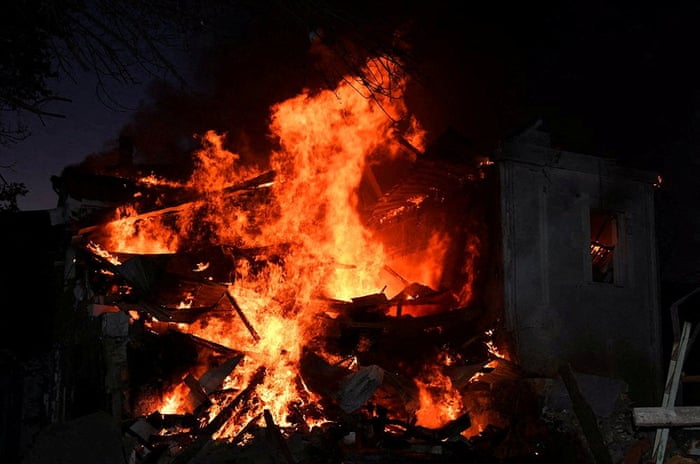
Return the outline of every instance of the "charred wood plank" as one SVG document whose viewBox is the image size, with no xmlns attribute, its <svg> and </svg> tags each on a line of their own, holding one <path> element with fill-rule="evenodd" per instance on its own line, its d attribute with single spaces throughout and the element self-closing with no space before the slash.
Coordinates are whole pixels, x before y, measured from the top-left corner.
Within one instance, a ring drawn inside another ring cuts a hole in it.
<svg viewBox="0 0 700 464">
<path fill-rule="evenodd" d="M 284 437 L 281 431 L 275 422 L 270 411 L 266 408 L 263 412 L 265 423 L 271 439 L 278 447 L 281 451 L 285 459 L 288 464 L 295 464 L 295 461 Z"/>
<path fill-rule="evenodd" d="M 210 401 L 204 389 L 197 379 L 190 373 L 188 373 L 183 380 L 183 381 L 188 387 L 192 396 L 197 403 L 197 407 L 203 404 L 209 404 Z"/>
<path fill-rule="evenodd" d="M 273 182 L 276 176 L 276 171 L 270 170 L 253 178 L 225 188 L 223 191 L 227 193 L 231 193 L 243 190 L 256 189 L 260 188 L 267 184 Z"/>
<path fill-rule="evenodd" d="M 361 365 L 377 364 L 386 370 L 403 372 L 411 366 L 418 366 L 433 359 L 436 353 L 444 351 L 447 347 L 463 353 L 473 359 L 487 359 L 489 354 L 484 341 L 488 338 L 478 320 L 484 313 L 477 308 L 462 308 L 443 313 L 419 317 L 396 317 L 384 315 L 376 315 L 372 320 L 354 319 L 345 314 L 323 321 L 328 327 L 327 334 L 339 334 L 331 338 L 326 338 L 326 349 L 342 354 L 355 353 Z M 473 342 L 468 346 L 462 346 L 465 340 L 473 336 Z M 362 349 L 358 349 L 361 343 Z"/>
<path fill-rule="evenodd" d="M 436 444 L 442 443 L 451 438 L 453 439 L 471 426 L 471 420 L 469 414 L 465 413 L 442 427 L 436 429 L 404 423 L 397 421 L 389 421 L 388 423 L 399 425 L 405 428 L 405 437 L 420 440 L 427 443 Z"/>
<path fill-rule="evenodd" d="M 352 373 L 352 371 L 341 366 L 331 364 L 315 353 L 305 348 L 302 352 L 300 366 L 300 374 L 304 382 L 310 390 L 320 395 L 325 399 L 329 400 L 333 398 L 344 377 Z"/>
<path fill-rule="evenodd" d="M 136 309 L 160 321 L 177 323 L 190 324 L 195 322 L 202 316 L 215 310 L 216 306 L 196 308 L 178 309 L 167 308 L 162 306 L 144 301 L 129 303 L 118 303 L 119 308 L 126 311 Z"/>
<path fill-rule="evenodd" d="M 119 224 L 122 221 L 133 221 L 146 219 L 158 216 L 166 216 L 164 215 L 179 213 L 202 202 L 200 201 L 193 201 L 152 211 L 142 213 L 135 216 L 131 216 L 109 222 L 108 224 Z M 98 225 L 87 226 L 79 229 L 73 239 L 76 240 L 88 233 L 103 229 L 107 224 L 96 224 Z"/>
<path fill-rule="evenodd" d="M 384 370 L 383 382 L 379 389 L 385 398 L 384 403 L 387 408 L 391 403 L 393 413 L 404 417 L 410 417 L 417 411 L 420 405 L 419 394 L 419 390 L 413 379 L 401 373 L 393 371 L 389 372 Z"/>
<path fill-rule="evenodd" d="M 166 322 L 151 322 L 148 332 L 157 335 L 166 335 L 175 334 L 179 337 L 184 337 L 185 340 L 200 347 L 208 349 L 217 353 L 222 354 L 235 359 L 235 362 L 239 362 L 245 354 L 244 352 L 219 344 L 192 334 L 185 333 L 178 330 L 172 325 Z"/>
<path fill-rule="evenodd" d="M 700 425 L 700 407 L 696 406 L 679 406 L 675 407 L 639 407 L 633 408 L 633 417 L 635 425 L 639 427 L 683 427 Z"/>
<path fill-rule="evenodd" d="M 347 314 L 342 314 L 336 319 L 339 323 L 348 327 L 366 327 L 379 328 L 406 334 L 409 337 L 419 334 L 432 327 L 441 327 L 445 329 L 449 332 L 458 331 L 461 335 L 460 339 L 464 339 L 464 331 L 465 327 L 472 327 L 474 323 L 483 312 L 474 308 L 459 308 L 440 313 L 425 316 L 413 317 L 403 317 L 399 318 L 385 315 L 375 318 L 375 320 L 369 321 L 347 317 Z M 476 328 L 475 333 L 481 331 L 481 328 Z"/>
<path fill-rule="evenodd" d="M 132 424 L 127 430 L 127 433 L 137 438 L 143 445 L 148 445 L 152 436 L 157 434 L 159 429 L 158 429 L 151 424 L 144 418 L 140 418 Z"/>
<path fill-rule="evenodd" d="M 404 438 L 416 439 L 428 443 L 436 444 L 443 443 L 447 440 L 456 438 L 465 430 L 471 426 L 471 419 L 469 413 L 465 413 L 439 428 L 430 428 L 416 425 L 403 421 L 394 419 L 380 418 L 378 424 L 375 424 L 380 428 L 379 433 L 386 434 L 385 427 L 391 425 L 400 427 L 403 431 Z"/>
<path fill-rule="evenodd" d="M 235 299 L 228 290 L 226 293 L 226 295 L 229 301 L 246 327 L 256 343 L 260 341 L 260 336 L 252 325 L 247 318 Z"/>
<path fill-rule="evenodd" d="M 382 384 L 384 379 L 384 371 L 378 366 L 372 365 L 362 367 L 357 371 L 350 374 L 341 380 L 339 388 L 334 395 L 341 409 L 347 413 L 351 413 L 361 407 L 374 393 Z"/>
<path fill-rule="evenodd" d="M 404 286 L 408 286 L 411 282 L 409 281 L 388 265 L 384 265 L 383 269 L 394 277 L 401 282 Z"/>
<path fill-rule="evenodd" d="M 149 445 L 152 449 L 162 444 L 168 444 L 177 443 L 179 446 L 184 447 L 193 442 L 195 436 L 190 432 L 178 432 L 161 435 L 153 435 L 150 440 Z"/>
<path fill-rule="evenodd" d="M 242 355 L 237 355 L 228 359 L 221 364 L 208 370 L 200 377 L 199 382 L 207 395 L 218 390 L 222 386 L 225 379 L 235 368 L 243 357 Z"/>
<path fill-rule="evenodd" d="M 116 305 L 122 310 L 128 313 L 128 311 L 135 309 L 143 313 L 147 314 L 152 318 L 156 319 L 163 322 L 170 322 L 172 321 L 170 313 L 157 305 L 142 301 L 136 302 L 128 302 L 130 303 L 120 302 Z"/>
<path fill-rule="evenodd" d="M 528 374 L 521 366 L 514 362 L 503 358 L 491 358 L 486 360 L 486 364 L 480 369 L 480 376 L 478 381 L 488 384 L 496 384 L 523 378 Z"/>
<path fill-rule="evenodd" d="M 479 372 L 484 372 L 484 368 L 488 361 L 482 361 L 484 362 L 464 365 L 456 365 L 443 368 L 443 372 L 448 375 L 454 388 L 460 390 L 466 387 L 471 379 Z"/>
<path fill-rule="evenodd" d="M 205 203 L 204 194 L 198 191 L 190 191 L 179 199 L 180 203 L 162 208 L 143 212 L 137 215 L 111 222 L 116 224 L 121 220 L 127 220 L 131 221 L 172 214 L 177 214 L 183 211 L 200 205 Z M 256 190 L 274 181 L 276 173 L 273 169 L 248 180 L 226 187 L 219 192 L 213 192 L 228 196 L 243 191 L 247 191 Z M 84 235 L 103 228 L 106 224 L 99 224 L 81 228 L 77 232 L 73 239 L 75 240 Z"/>
<path fill-rule="evenodd" d="M 210 441 L 212 436 L 226 423 L 239 405 L 247 402 L 257 386 L 264 380 L 266 373 L 265 367 L 261 366 L 255 372 L 246 388 L 227 405 L 207 424 L 200 430 L 198 436 L 191 445 L 173 460 L 173 464 L 186 464 Z"/>
<path fill-rule="evenodd" d="M 465 413 L 436 430 L 436 437 L 441 441 L 454 438 L 461 434 L 464 430 L 468 429 L 471 425 L 471 419 L 469 413 Z"/>
<path fill-rule="evenodd" d="M 262 416 L 262 413 L 259 413 L 248 422 L 232 440 L 231 444 L 235 445 L 244 439 L 246 434 L 250 432 L 257 423 Z"/>
<path fill-rule="evenodd" d="M 595 414 L 583 395 L 580 390 L 574 374 L 570 365 L 566 364 L 559 367 L 559 373 L 572 401 L 573 409 L 578 419 L 596 463 L 599 464 L 612 464 L 612 459 L 603 439 L 601 432 L 598 426 Z"/>
<path fill-rule="evenodd" d="M 242 392 L 238 395 L 210 422 L 206 425 L 202 431 L 202 435 L 207 437 L 207 439 L 219 430 L 229 418 L 237 406 L 243 403 L 246 403 L 257 386 L 263 382 L 266 374 L 266 368 L 261 365 L 256 371 L 251 378 L 250 382 Z"/>
<path fill-rule="evenodd" d="M 385 304 L 389 301 L 384 293 L 377 293 L 373 294 L 364 295 L 359 297 L 354 297 L 351 299 L 353 307 L 374 307 L 379 306 Z"/>
<path fill-rule="evenodd" d="M 191 414 L 163 414 L 158 412 L 154 412 L 147 416 L 145 419 L 151 426 L 158 430 L 162 429 L 175 427 L 180 428 L 196 428 L 199 424 L 196 417 Z"/>
<path fill-rule="evenodd" d="M 244 353 L 217 343 L 211 341 L 197 336 L 192 334 L 185 334 L 196 344 L 212 350 L 219 353 L 224 354 L 237 358 L 237 362 L 241 360 L 244 355 Z"/>
</svg>

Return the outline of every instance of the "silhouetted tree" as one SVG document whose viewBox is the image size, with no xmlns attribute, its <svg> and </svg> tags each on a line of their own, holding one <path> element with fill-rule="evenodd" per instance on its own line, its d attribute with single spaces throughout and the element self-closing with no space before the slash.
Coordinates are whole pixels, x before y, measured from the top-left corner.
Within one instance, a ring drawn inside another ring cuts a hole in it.
<svg viewBox="0 0 700 464">
<path fill-rule="evenodd" d="M 224 48 L 243 43 L 253 35 L 269 36 L 278 49 L 273 59 L 282 56 L 287 45 L 279 28 L 292 29 L 317 51 L 316 58 L 323 63 L 328 83 L 333 85 L 346 76 L 356 76 L 355 85 L 370 98 L 378 93 L 391 94 L 396 91 L 395 82 L 386 80 L 364 67 L 366 56 L 382 57 L 401 65 L 390 70 L 402 73 L 411 61 L 400 31 L 410 13 L 408 6 L 387 2 L 377 3 L 359 0 L 350 4 L 338 1 L 316 2 L 309 0 L 290 2 L 279 0 L 237 1 L 215 0 L 207 2 L 199 0 L 22 0 L 6 4 L 0 17 L 0 144 L 9 145 L 30 136 L 25 117 L 61 118 L 60 104 L 70 102 L 55 90 L 56 79 L 76 78 L 76 71 L 88 71 L 97 78 L 96 94 L 108 102 L 112 96 L 105 90 L 112 81 L 125 85 L 136 83 L 145 75 L 160 79 L 165 78 L 184 84 L 183 77 L 172 60 L 173 54 L 196 44 Z M 259 27 L 278 28 L 274 30 L 252 30 Z"/>
<path fill-rule="evenodd" d="M 90 71 L 97 79 L 96 93 L 105 99 L 110 99 L 110 93 L 104 91 L 110 82 L 125 84 L 137 83 L 144 73 L 155 78 L 167 78 L 182 82 L 182 77 L 171 58 L 171 51 L 186 48 L 188 34 L 207 29 L 210 18 L 216 17 L 222 8 L 233 8 L 236 2 L 210 2 L 170 0 L 134 0 L 122 1 L 100 0 L 22 0 L 6 4 L 0 17 L 0 144 L 6 145 L 21 141 L 30 135 L 26 119 L 32 115 L 40 119 L 65 117 L 55 103 L 65 103 L 70 101 L 55 91 L 56 79 L 74 79 L 78 71 Z"/>
<path fill-rule="evenodd" d="M 0 174 L 0 211 L 4 211 L 15 212 L 19 211 L 17 200 L 19 196 L 27 195 L 28 191 L 24 183 L 9 182 Z"/>
</svg>

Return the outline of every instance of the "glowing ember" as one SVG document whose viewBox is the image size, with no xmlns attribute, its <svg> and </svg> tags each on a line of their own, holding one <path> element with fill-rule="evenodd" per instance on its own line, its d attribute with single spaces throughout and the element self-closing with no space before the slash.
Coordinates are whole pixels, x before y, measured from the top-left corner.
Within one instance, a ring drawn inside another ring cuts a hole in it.
<svg viewBox="0 0 700 464">
<path fill-rule="evenodd" d="M 490 354 L 497 358 L 508 360 L 511 360 L 508 354 L 497 346 L 493 339 L 494 332 L 493 328 L 486 331 L 486 335 L 488 336 L 487 343 L 486 341 L 487 348 Z"/>
<path fill-rule="evenodd" d="M 194 300 L 194 296 L 190 293 L 188 293 L 183 301 L 179 302 L 177 306 L 178 309 L 184 309 L 191 308 Z"/>
<path fill-rule="evenodd" d="M 106 250 L 100 245 L 96 243 L 91 241 L 86 246 L 87 249 L 97 256 L 104 258 L 106 260 L 112 264 L 117 265 L 121 264 L 119 258 L 113 255 L 113 254 Z"/>
<path fill-rule="evenodd" d="M 202 272 L 208 269 L 210 265 L 209 263 L 197 263 L 196 268 L 192 270 L 195 272 Z"/>
</svg>

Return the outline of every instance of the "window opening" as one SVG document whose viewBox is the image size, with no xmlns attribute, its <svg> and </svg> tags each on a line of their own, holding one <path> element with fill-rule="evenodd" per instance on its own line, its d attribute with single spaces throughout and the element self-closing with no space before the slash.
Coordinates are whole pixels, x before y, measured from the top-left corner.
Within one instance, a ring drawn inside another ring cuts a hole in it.
<svg viewBox="0 0 700 464">
<path fill-rule="evenodd" d="M 591 236 L 590 245 L 590 250 L 592 269 L 592 280 L 595 282 L 613 283 L 615 276 L 615 254 L 618 243 L 618 222 L 616 214 L 609 211 L 591 210 L 590 217 L 590 232 Z"/>
</svg>

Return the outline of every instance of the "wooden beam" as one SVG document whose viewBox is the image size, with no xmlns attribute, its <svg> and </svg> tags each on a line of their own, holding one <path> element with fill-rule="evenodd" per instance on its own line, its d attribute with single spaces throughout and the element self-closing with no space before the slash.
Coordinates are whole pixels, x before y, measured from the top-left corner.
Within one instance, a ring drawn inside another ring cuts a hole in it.
<svg viewBox="0 0 700 464">
<path fill-rule="evenodd" d="M 605 443 L 601 432 L 598 426 L 597 419 L 593 410 L 580 390 L 573 371 L 569 364 L 562 364 L 559 369 L 560 376 L 566 388 L 572 402 L 572 406 L 590 449 L 596 464 L 612 464 L 612 459 Z"/>
<path fill-rule="evenodd" d="M 204 193 L 200 192 L 190 191 L 185 201 L 179 204 L 166 207 L 159 209 L 142 212 L 137 215 L 114 220 L 110 223 L 118 223 L 121 221 L 132 221 L 154 217 L 163 216 L 167 214 L 177 214 L 189 208 L 200 206 L 206 201 Z M 258 189 L 274 181 L 276 173 L 273 169 L 251 179 L 226 187 L 218 192 L 210 192 L 225 195 L 234 194 L 241 191 Z M 103 228 L 106 224 L 99 224 L 97 225 L 89 226 L 79 229 L 74 237 L 74 240 L 82 236 L 87 233 Z"/>
<path fill-rule="evenodd" d="M 675 407 L 639 407 L 633 408 L 633 419 L 636 426 L 643 427 L 674 427 L 693 426 L 700 425 L 700 406 L 679 406 Z"/>
<path fill-rule="evenodd" d="M 676 399 L 681 375 L 691 331 L 691 322 L 685 321 L 683 327 L 680 339 L 675 340 L 672 351 L 662 402 L 662 407 L 667 408 L 675 406 Z M 652 461 L 656 464 L 663 464 L 665 455 L 669 432 L 668 427 L 662 427 L 656 430 L 654 444 L 652 450 Z"/>
<path fill-rule="evenodd" d="M 266 425 L 271 441 L 279 448 L 287 463 L 288 464 L 296 464 L 290 449 L 283 434 L 277 424 L 275 423 L 271 413 L 267 408 L 263 412 Z"/>
<path fill-rule="evenodd" d="M 226 293 L 225 293 L 230 303 L 235 310 L 245 326 L 246 327 L 256 343 L 260 341 L 260 336 L 252 325 L 249 321 L 242 309 L 237 302 L 231 293 L 227 289 Z"/>
</svg>

